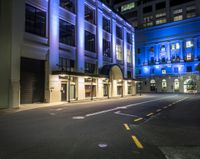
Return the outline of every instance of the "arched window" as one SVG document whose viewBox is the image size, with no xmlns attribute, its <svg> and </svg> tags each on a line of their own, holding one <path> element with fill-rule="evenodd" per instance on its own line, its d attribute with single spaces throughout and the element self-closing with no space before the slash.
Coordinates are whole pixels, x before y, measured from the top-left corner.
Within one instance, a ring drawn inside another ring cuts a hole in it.
<svg viewBox="0 0 200 159">
<path fill-rule="evenodd" d="M 156 91 L 156 82 L 153 78 L 151 81 L 150 79 L 150 91 Z"/>
<path fill-rule="evenodd" d="M 163 79 L 162 82 L 162 89 L 165 89 L 167 87 L 167 83 L 166 79 Z"/>
<path fill-rule="evenodd" d="M 179 90 L 179 81 L 180 80 L 176 79 L 174 81 L 174 90 L 177 91 Z"/>
</svg>

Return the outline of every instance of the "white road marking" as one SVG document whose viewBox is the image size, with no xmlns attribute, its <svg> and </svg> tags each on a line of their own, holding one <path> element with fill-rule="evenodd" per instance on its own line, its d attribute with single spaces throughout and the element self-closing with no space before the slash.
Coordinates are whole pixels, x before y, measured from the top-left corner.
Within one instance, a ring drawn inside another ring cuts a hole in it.
<svg viewBox="0 0 200 159">
<path fill-rule="evenodd" d="M 85 117 L 83 116 L 75 116 L 71 118 L 73 119 L 80 120 L 85 119 Z"/>
<path fill-rule="evenodd" d="M 134 117 L 138 117 L 138 116 L 130 114 L 122 113 L 120 112 L 122 111 L 118 111 L 114 113 L 120 115 L 125 116 Z"/>
<path fill-rule="evenodd" d="M 57 108 L 59 109 L 56 109 L 56 111 L 60 111 L 64 109 L 61 108 Z"/>
<path fill-rule="evenodd" d="M 87 117 L 94 116 L 107 113 L 110 112 L 120 110 L 125 108 L 134 107 L 139 105 L 148 103 L 162 100 L 167 98 L 171 98 L 171 96 L 162 98 L 158 99 L 155 99 L 151 100 L 138 103 L 131 104 L 119 107 L 114 108 L 101 111 L 87 114 L 85 116 Z"/>
<path fill-rule="evenodd" d="M 54 113 L 48 113 L 53 116 L 57 114 Z"/>
</svg>

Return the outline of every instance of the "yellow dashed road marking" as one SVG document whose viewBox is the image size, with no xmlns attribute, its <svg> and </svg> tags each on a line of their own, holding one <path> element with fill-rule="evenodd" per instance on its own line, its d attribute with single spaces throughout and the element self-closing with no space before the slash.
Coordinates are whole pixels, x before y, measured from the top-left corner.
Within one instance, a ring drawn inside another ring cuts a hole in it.
<svg viewBox="0 0 200 159">
<path fill-rule="evenodd" d="M 149 117 L 150 116 L 154 114 L 155 113 L 148 113 L 150 114 L 145 115 Z"/>
<path fill-rule="evenodd" d="M 124 124 L 124 126 L 126 129 L 126 130 L 130 131 L 130 126 L 129 128 L 128 124 Z"/>
<path fill-rule="evenodd" d="M 136 122 L 142 120 L 144 118 L 138 118 L 133 121 Z"/>
<path fill-rule="evenodd" d="M 136 136 L 132 136 L 132 140 L 133 140 L 137 147 L 137 148 L 141 149 L 145 148 L 143 146 L 137 138 Z"/>
</svg>

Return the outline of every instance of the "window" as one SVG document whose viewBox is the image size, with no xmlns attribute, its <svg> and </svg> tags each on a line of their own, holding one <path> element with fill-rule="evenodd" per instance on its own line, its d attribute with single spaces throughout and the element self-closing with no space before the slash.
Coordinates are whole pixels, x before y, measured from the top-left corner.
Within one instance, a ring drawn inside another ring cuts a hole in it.
<svg viewBox="0 0 200 159">
<path fill-rule="evenodd" d="M 108 31 L 106 32 L 110 32 L 110 20 L 106 18 L 103 16 L 103 30 Z"/>
<path fill-rule="evenodd" d="M 111 50 L 110 45 L 110 41 L 108 41 L 104 39 L 103 40 L 103 55 L 106 57 L 110 57 L 110 52 Z"/>
<path fill-rule="evenodd" d="M 116 44 L 116 56 L 117 60 L 118 60 L 122 61 L 123 59 L 123 57 L 122 48 L 120 44 Z"/>
<path fill-rule="evenodd" d="M 74 70 L 75 72 L 75 61 L 74 60 L 70 60 L 66 58 L 60 57 L 59 58 L 59 66 L 65 70 L 73 72 Z"/>
<path fill-rule="evenodd" d="M 162 45 L 161 48 L 161 52 L 165 52 L 166 50 L 166 49 L 165 45 Z"/>
<path fill-rule="evenodd" d="M 131 33 L 127 33 L 127 42 L 130 44 L 132 44 L 132 40 Z"/>
<path fill-rule="evenodd" d="M 183 12 L 183 10 L 181 9 L 177 9 L 173 11 L 173 14 L 178 14 Z"/>
<path fill-rule="evenodd" d="M 178 21 L 183 19 L 183 15 L 176 15 L 178 16 L 174 16 L 174 21 Z"/>
<path fill-rule="evenodd" d="M 187 66 L 186 69 L 187 72 L 192 72 L 192 66 Z"/>
<path fill-rule="evenodd" d="M 156 6 L 156 10 L 162 9 L 166 7 L 166 3 L 164 2 L 159 2 L 161 3 L 157 3 Z"/>
<path fill-rule="evenodd" d="M 186 6 L 186 11 L 196 10 L 195 9 L 197 8 L 194 6 L 188 6 L 187 8 Z"/>
<path fill-rule="evenodd" d="M 94 24 L 95 24 L 95 10 L 86 5 L 85 6 L 85 20 L 86 20 L 91 23 Z"/>
<path fill-rule="evenodd" d="M 196 16 L 196 12 L 190 12 L 186 14 L 187 19 L 188 18 L 191 18 Z"/>
<path fill-rule="evenodd" d="M 167 87 L 167 83 L 166 79 L 163 79 L 162 82 L 162 89 L 165 89 Z"/>
<path fill-rule="evenodd" d="M 87 63 L 86 61 L 85 66 L 85 73 L 94 73 L 92 74 L 96 73 L 96 65 L 91 63 Z"/>
<path fill-rule="evenodd" d="M 176 50 L 180 49 L 180 44 L 178 43 L 173 43 L 175 44 L 171 44 L 171 50 Z"/>
<path fill-rule="evenodd" d="M 93 52 L 95 52 L 95 35 L 87 31 L 85 31 L 85 50 Z"/>
<path fill-rule="evenodd" d="M 60 6 L 66 9 L 71 12 L 75 13 L 75 2 L 77 1 L 73 0 L 60 0 Z"/>
<path fill-rule="evenodd" d="M 140 54 L 141 53 L 141 49 L 139 47 L 137 50 L 137 54 Z"/>
<path fill-rule="evenodd" d="M 174 73 L 179 73 L 179 71 L 178 67 L 174 67 Z"/>
<path fill-rule="evenodd" d="M 26 4 L 25 15 L 25 30 L 26 32 L 38 35 L 44 37 L 46 36 L 46 14 L 45 12 L 30 5 Z"/>
<path fill-rule="evenodd" d="M 120 26 L 116 26 L 116 36 L 121 39 L 122 39 L 122 30 Z"/>
<path fill-rule="evenodd" d="M 161 69 L 162 73 L 162 74 L 166 74 L 166 69 L 164 68 Z"/>
<path fill-rule="evenodd" d="M 148 6 L 143 8 L 143 12 L 144 14 L 147 13 L 152 12 L 152 6 Z"/>
<path fill-rule="evenodd" d="M 127 71 L 127 78 L 132 78 L 132 74 L 131 71 Z"/>
<path fill-rule="evenodd" d="M 191 41 L 186 41 L 186 48 L 190 48 L 194 46 L 193 42 Z"/>
<path fill-rule="evenodd" d="M 135 9 L 135 2 L 131 2 L 133 3 L 124 4 L 126 5 L 121 6 L 121 12 L 122 12 L 133 9 L 134 7 Z"/>
<path fill-rule="evenodd" d="M 154 47 L 150 47 L 150 52 L 154 52 Z"/>
<path fill-rule="evenodd" d="M 187 61 L 191 61 L 192 59 L 192 53 L 187 53 L 186 58 Z"/>
<path fill-rule="evenodd" d="M 132 58 L 131 55 L 131 50 L 129 49 L 127 49 L 127 62 L 130 63 L 131 63 Z"/>
<path fill-rule="evenodd" d="M 137 61 L 139 62 L 137 62 L 139 66 L 141 64 L 141 60 L 139 59 Z"/>
<path fill-rule="evenodd" d="M 60 42 L 71 46 L 75 46 L 75 26 L 65 21 L 60 19 L 59 22 L 60 23 L 59 28 L 60 26 L 59 33 L 59 40 Z"/>
<path fill-rule="evenodd" d="M 155 72 L 154 68 L 151 68 L 150 73 L 150 74 L 154 74 Z"/>
<path fill-rule="evenodd" d="M 166 16 L 166 12 L 161 12 L 163 13 L 159 13 L 154 16 L 157 18 L 158 18 Z"/>
<path fill-rule="evenodd" d="M 167 22 L 166 18 L 164 18 L 156 20 L 156 25 L 162 24 Z"/>
<path fill-rule="evenodd" d="M 96 97 L 96 85 L 85 85 L 85 96 L 86 98 L 91 97 Z"/>
</svg>

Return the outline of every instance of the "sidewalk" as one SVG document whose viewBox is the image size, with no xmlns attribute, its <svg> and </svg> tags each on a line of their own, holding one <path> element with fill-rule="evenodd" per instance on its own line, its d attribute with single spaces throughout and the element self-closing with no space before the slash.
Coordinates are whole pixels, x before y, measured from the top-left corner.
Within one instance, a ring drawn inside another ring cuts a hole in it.
<svg viewBox="0 0 200 159">
<path fill-rule="evenodd" d="M 69 102 L 63 102 L 47 103 L 40 103 L 24 104 L 20 105 L 19 108 L 16 108 L 0 109 L 0 114 L 3 113 L 8 113 L 24 111 L 29 110 L 40 108 L 50 107 L 62 105 L 69 106 L 73 106 L 77 104 L 83 104 L 99 102 L 111 101 L 116 100 L 127 99 L 134 98 L 138 98 L 146 96 L 146 95 L 142 94 L 144 95 L 141 96 L 137 94 L 138 95 L 132 96 L 118 97 L 114 97 L 107 99 L 109 98 L 94 98 L 93 100 L 89 99 L 79 100 L 71 100 L 69 104 Z"/>
</svg>

